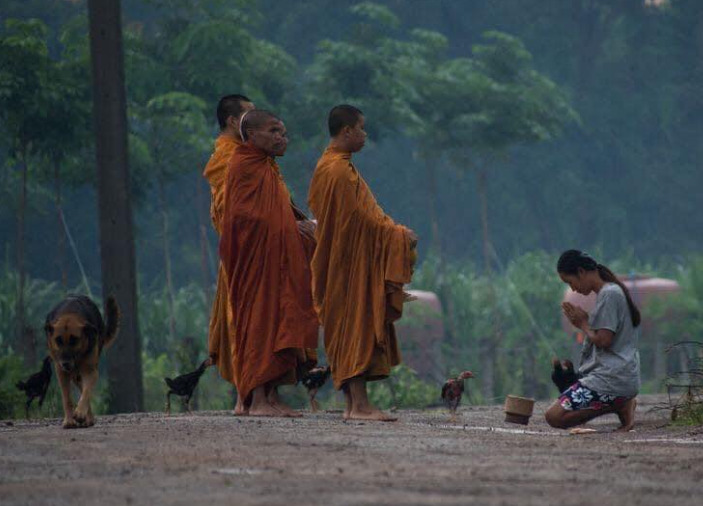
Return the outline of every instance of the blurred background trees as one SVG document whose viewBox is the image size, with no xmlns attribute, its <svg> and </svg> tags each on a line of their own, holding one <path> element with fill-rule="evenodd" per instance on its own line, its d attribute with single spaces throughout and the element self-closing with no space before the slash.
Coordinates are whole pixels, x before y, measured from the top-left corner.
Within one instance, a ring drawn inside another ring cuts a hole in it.
<svg viewBox="0 0 703 506">
<path fill-rule="evenodd" d="M 242 93 L 284 117 L 292 140 L 281 167 L 298 205 L 304 205 L 311 173 L 326 140 L 326 113 L 337 102 L 352 102 L 366 112 L 370 141 L 356 161 L 387 212 L 420 234 L 420 262 L 413 287 L 431 290 L 441 296 L 445 333 L 442 367 L 446 374 L 470 367 L 480 376 L 484 401 L 512 392 L 544 397 L 551 394 L 546 366 L 553 353 L 570 354 L 575 344 L 561 329 L 558 304 L 563 287 L 552 271 L 556 256 L 570 246 L 590 250 L 625 273 L 657 274 L 678 279 L 684 288 L 671 308 L 651 309 L 659 316 L 682 310 L 687 316 L 661 324 L 661 342 L 699 333 L 702 319 L 696 286 L 703 225 L 696 192 L 703 183 L 703 93 L 703 4 L 695 0 L 671 0 L 663 2 L 588 0 L 501 0 L 487 3 L 438 0 L 408 3 L 397 0 L 340 4 L 331 0 L 280 3 L 274 0 L 122 0 L 131 179 L 137 251 L 139 311 L 144 346 L 147 407 L 156 408 L 152 367 L 171 374 L 196 362 L 185 357 L 204 353 L 210 297 L 218 263 L 216 238 L 208 222 L 208 189 L 201 175 L 216 135 L 215 104 L 223 94 Z M 45 314 L 61 292 L 101 290 L 87 12 L 84 0 L 6 0 L 0 8 L 0 131 L 0 234 L 3 238 L 3 265 L 0 283 L 0 355 L 36 364 L 44 351 L 40 329 Z M 392 390 L 378 391 L 378 398 L 405 404 Z M 404 369 L 396 381 L 406 385 L 413 376 Z M 660 388 L 656 378 L 646 388 Z M 413 399 L 424 398 L 419 386 Z"/>
</svg>

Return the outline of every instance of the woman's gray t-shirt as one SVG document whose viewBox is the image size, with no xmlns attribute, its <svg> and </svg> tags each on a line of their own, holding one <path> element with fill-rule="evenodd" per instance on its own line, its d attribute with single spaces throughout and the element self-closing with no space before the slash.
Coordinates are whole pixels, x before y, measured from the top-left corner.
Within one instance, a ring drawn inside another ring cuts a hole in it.
<svg viewBox="0 0 703 506">
<path fill-rule="evenodd" d="M 621 288 L 616 283 L 606 283 L 598 294 L 595 307 L 589 317 L 589 325 L 594 331 L 605 329 L 614 332 L 612 345 L 606 349 L 596 347 L 586 337 L 581 353 L 579 372 L 583 377 L 579 380 L 584 386 L 601 394 L 631 397 L 638 395 L 640 384 L 640 360 L 638 348 L 640 329 L 633 327 L 629 309 L 625 295 Z"/>
</svg>

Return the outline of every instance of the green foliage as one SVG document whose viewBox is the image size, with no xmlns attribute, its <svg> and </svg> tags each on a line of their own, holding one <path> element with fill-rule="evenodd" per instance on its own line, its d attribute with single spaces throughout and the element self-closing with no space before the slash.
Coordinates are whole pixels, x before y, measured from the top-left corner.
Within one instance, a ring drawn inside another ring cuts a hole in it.
<svg viewBox="0 0 703 506">
<path fill-rule="evenodd" d="M 0 419 L 6 419 L 24 415 L 23 410 L 25 396 L 22 392 L 16 389 L 15 384 L 22 379 L 22 361 L 20 357 L 12 354 L 7 354 L 0 357 Z"/>
<path fill-rule="evenodd" d="M 402 364 L 393 370 L 388 380 L 376 382 L 369 384 L 369 398 L 372 403 L 382 409 L 396 408 L 421 409 L 435 404 L 439 401 L 441 390 L 441 385 L 437 386 L 429 384 L 419 379 L 415 371 Z"/>
<path fill-rule="evenodd" d="M 27 279 L 25 287 L 25 317 L 28 324 L 34 331 L 37 342 L 40 346 L 39 350 L 45 350 L 43 328 L 46 315 L 63 295 L 63 291 L 56 282 L 51 282 L 35 279 Z M 17 289 L 16 291 L 18 273 L 6 265 L 0 272 L 0 350 L 7 352 L 13 342 L 16 305 Z"/>
</svg>

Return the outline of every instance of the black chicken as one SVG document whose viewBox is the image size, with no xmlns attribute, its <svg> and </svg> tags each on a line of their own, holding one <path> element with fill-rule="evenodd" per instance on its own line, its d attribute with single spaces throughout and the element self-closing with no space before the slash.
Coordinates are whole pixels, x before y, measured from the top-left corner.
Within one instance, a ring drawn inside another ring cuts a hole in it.
<svg viewBox="0 0 703 506">
<path fill-rule="evenodd" d="M 303 375 L 301 382 L 308 391 L 311 408 L 311 412 L 317 412 L 319 408 L 319 403 L 314 399 L 318 391 L 326 382 L 330 376 L 331 370 L 329 366 L 325 367 L 317 367 L 310 370 L 310 371 Z"/>
<path fill-rule="evenodd" d="M 41 371 L 32 375 L 25 381 L 20 381 L 16 383 L 16 388 L 25 392 L 27 399 L 25 406 L 25 410 L 26 418 L 29 419 L 29 409 L 32 402 L 35 398 L 39 397 L 39 406 L 42 407 L 52 376 L 52 358 L 48 356 L 44 359 Z"/>
<path fill-rule="evenodd" d="M 580 376 L 575 372 L 573 363 L 569 360 L 560 361 L 557 357 L 552 360 L 553 370 L 551 377 L 553 382 L 558 389 L 560 394 L 563 392 L 579 380 Z"/>
<path fill-rule="evenodd" d="M 190 401 L 194 391 L 198 383 L 206 368 L 212 365 L 212 359 L 208 358 L 200 364 L 197 370 L 179 376 L 175 378 L 164 378 L 169 390 L 167 394 L 166 413 L 170 415 L 170 396 L 173 394 L 182 397 L 184 405 L 187 411 L 191 413 Z"/>
<path fill-rule="evenodd" d="M 441 397 L 447 407 L 450 410 L 452 422 L 456 417 L 456 411 L 461 401 L 462 395 L 464 391 L 464 381 L 465 379 L 474 377 L 472 372 L 468 371 L 464 371 L 456 378 L 452 378 L 446 381 L 442 388 Z"/>
</svg>

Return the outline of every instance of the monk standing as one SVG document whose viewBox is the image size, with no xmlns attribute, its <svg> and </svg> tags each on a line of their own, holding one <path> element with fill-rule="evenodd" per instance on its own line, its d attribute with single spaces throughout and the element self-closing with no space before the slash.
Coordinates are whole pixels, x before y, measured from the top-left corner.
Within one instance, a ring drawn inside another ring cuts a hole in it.
<svg viewBox="0 0 703 506">
<path fill-rule="evenodd" d="M 314 302 L 324 329 L 325 347 L 335 387 L 344 391 L 347 403 L 345 418 L 390 421 L 395 420 L 372 405 L 368 400 L 366 382 L 387 378 L 392 367 L 400 363 L 400 354 L 393 322 L 400 318 L 406 295 L 402 287 L 411 280 L 417 238 L 411 230 L 395 223 L 378 205 L 370 189 L 351 160 L 352 154 L 361 150 L 365 144 L 364 117 L 361 111 L 349 105 L 340 105 L 331 110 L 328 121 L 331 141 L 317 164 L 309 192 L 309 206 L 318 221 L 316 234 L 317 246 L 312 264 Z"/>
<path fill-rule="evenodd" d="M 243 114 L 254 108 L 254 104 L 245 96 L 236 94 L 223 97 L 219 102 L 217 108 L 217 118 L 221 132 L 215 142 L 215 149 L 203 173 L 211 188 L 211 201 L 210 212 L 213 226 L 219 237 L 222 233 L 226 185 L 229 163 L 235 151 L 242 143 L 240 132 L 240 121 Z M 227 287 L 227 278 L 221 262 L 218 269 L 217 287 L 210 318 L 208 350 L 223 379 L 235 385 L 234 363 L 235 349 L 231 312 L 228 302 Z M 239 415 L 245 414 L 245 410 L 238 394 L 234 414 Z"/>
<path fill-rule="evenodd" d="M 243 145 L 237 148 L 230 162 L 220 256 L 229 280 L 228 293 L 232 310 L 236 353 L 234 359 L 234 375 L 240 397 L 249 407 L 249 414 L 253 416 L 297 416 L 296 412 L 269 393 L 279 384 L 295 382 L 295 375 L 305 348 L 317 348 L 318 322 L 312 303 L 310 266 L 292 207 L 289 193 L 274 158 L 284 154 L 287 147 L 286 129 L 282 121 L 268 111 L 252 110 L 244 115 L 240 125 Z"/>
</svg>

